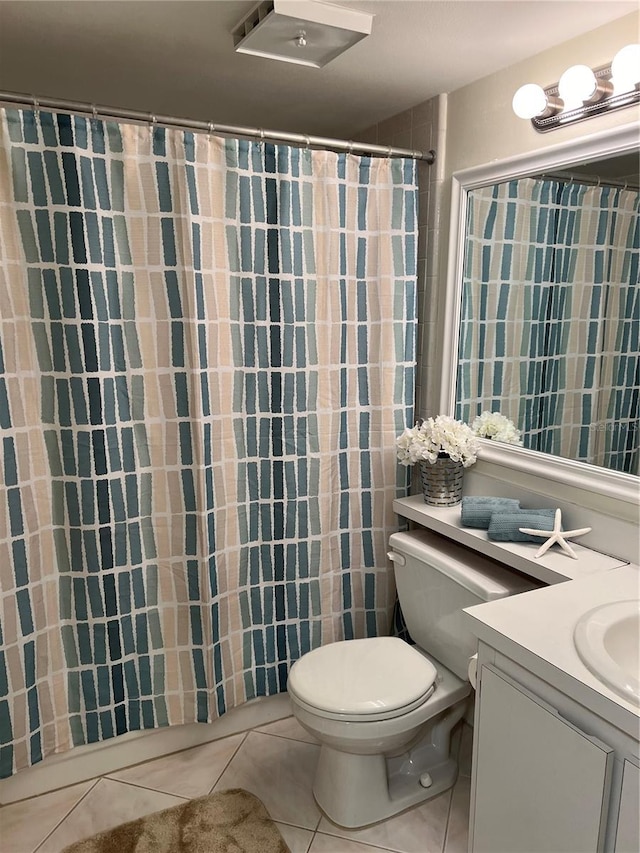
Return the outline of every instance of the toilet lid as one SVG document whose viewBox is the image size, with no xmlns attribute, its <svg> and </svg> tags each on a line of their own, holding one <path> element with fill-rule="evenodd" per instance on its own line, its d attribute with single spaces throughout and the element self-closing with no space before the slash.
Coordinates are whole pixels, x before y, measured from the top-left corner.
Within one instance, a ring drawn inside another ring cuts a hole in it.
<svg viewBox="0 0 640 853">
<path fill-rule="evenodd" d="M 396 637 L 379 637 L 331 643 L 307 653 L 294 664 L 289 674 L 289 689 L 302 701 L 315 708 L 337 714 L 376 715 L 390 713 L 417 703 L 431 691 L 438 672 L 431 662 L 410 645 Z"/>
</svg>

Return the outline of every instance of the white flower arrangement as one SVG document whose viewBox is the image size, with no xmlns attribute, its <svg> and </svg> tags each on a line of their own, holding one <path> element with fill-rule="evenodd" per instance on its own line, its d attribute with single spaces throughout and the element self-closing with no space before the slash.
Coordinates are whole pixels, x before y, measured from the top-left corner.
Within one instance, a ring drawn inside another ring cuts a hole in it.
<svg viewBox="0 0 640 853">
<path fill-rule="evenodd" d="M 523 444 L 519 431 L 511 420 L 505 416 L 496 412 L 484 411 L 481 415 L 477 416 L 471 424 L 471 429 L 476 436 L 496 441 L 520 446 Z"/>
<path fill-rule="evenodd" d="M 447 456 L 454 461 L 459 461 L 467 468 L 476 462 L 479 444 L 470 427 L 448 416 L 440 415 L 435 418 L 429 418 L 412 428 L 406 428 L 396 441 L 398 461 L 406 466 L 422 462 L 434 463 L 441 456 Z"/>
</svg>

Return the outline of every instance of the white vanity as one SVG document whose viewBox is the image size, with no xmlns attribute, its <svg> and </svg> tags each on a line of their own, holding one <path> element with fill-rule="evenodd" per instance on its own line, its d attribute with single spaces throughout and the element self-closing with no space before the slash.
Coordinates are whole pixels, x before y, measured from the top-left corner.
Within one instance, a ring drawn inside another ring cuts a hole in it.
<svg viewBox="0 0 640 853">
<path fill-rule="evenodd" d="M 394 510 L 400 515 L 497 560 L 550 586 L 466 610 L 469 629 L 479 638 L 469 848 L 474 853 L 589 853 L 599 851 L 635 853 L 639 850 L 638 805 L 640 793 L 640 706 L 612 689 L 583 663 L 574 644 L 574 627 L 585 613 L 613 601 L 640 598 L 640 567 L 573 544 L 580 559 L 574 561 L 555 548 L 536 561 L 536 544 L 490 542 L 485 531 L 460 527 L 460 506 L 445 509 L 426 506 L 421 495 L 394 501 Z"/>
</svg>

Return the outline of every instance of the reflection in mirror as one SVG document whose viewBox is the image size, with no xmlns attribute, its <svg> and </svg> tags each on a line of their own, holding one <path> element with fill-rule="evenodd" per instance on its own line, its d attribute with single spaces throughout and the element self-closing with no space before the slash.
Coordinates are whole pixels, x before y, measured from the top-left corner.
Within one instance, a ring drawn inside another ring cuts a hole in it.
<svg viewBox="0 0 640 853">
<path fill-rule="evenodd" d="M 471 190 L 467 197 L 467 225 L 461 307 L 455 416 L 468 423 L 483 411 L 501 412 L 521 430 L 524 447 L 628 473 L 640 474 L 640 197 L 638 189 L 638 153 L 571 170 L 521 178 Z"/>
</svg>

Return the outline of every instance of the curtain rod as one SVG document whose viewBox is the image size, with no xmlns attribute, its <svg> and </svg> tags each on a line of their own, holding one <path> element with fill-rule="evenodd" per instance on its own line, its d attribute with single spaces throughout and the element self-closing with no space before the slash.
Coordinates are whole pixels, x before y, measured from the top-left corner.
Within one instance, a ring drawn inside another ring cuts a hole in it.
<svg viewBox="0 0 640 853">
<path fill-rule="evenodd" d="M 114 107 L 98 106 L 90 103 L 48 98 L 39 98 L 30 95 L 0 91 L 0 103 L 30 108 L 85 114 L 97 118 L 124 120 L 140 123 L 149 123 L 179 129 L 229 136 L 242 136 L 266 141 L 290 143 L 297 145 L 321 147 L 356 153 L 387 157 L 399 157 L 424 161 L 429 165 L 435 162 L 435 151 L 431 150 L 427 152 L 338 139 L 251 127 L 235 126 L 129 110 Z"/>
<path fill-rule="evenodd" d="M 604 179 L 577 172 L 563 171 L 555 171 L 557 172 L 545 173 L 540 176 L 542 178 L 547 178 L 566 182 L 599 187 L 597 186 L 625 189 L 636 191 L 640 189 L 638 185 L 627 181 L 612 179 Z M 536 177 L 535 175 L 530 177 Z"/>
</svg>

